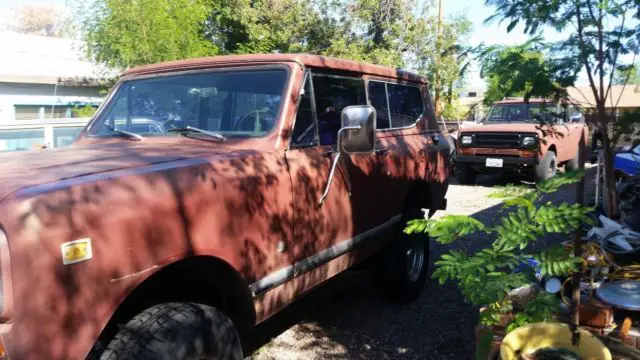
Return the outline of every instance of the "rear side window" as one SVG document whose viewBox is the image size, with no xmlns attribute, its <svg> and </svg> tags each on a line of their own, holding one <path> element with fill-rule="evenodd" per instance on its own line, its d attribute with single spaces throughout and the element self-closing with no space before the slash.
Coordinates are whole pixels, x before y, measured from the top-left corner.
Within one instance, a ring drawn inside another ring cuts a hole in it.
<svg viewBox="0 0 640 360">
<path fill-rule="evenodd" d="M 415 123 L 424 111 L 424 107 L 421 93 L 419 87 L 396 84 L 387 84 L 387 90 L 388 94 L 391 119 L 391 125 L 393 128 L 404 127 L 412 125 Z"/>
</svg>

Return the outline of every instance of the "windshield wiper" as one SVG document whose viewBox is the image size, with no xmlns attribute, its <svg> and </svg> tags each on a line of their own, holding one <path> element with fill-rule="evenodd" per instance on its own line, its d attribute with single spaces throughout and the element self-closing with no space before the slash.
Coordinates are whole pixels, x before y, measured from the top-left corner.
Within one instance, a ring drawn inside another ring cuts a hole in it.
<svg viewBox="0 0 640 360">
<path fill-rule="evenodd" d="M 116 129 L 115 127 L 105 124 L 102 125 L 111 131 L 116 134 L 122 135 L 127 138 L 136 141 L 140 141 L 144 138 L 141 135 L 134 133 L 122 130 Z"/>
<path fill-rule="evenodd" d="M 167 130 L 170 132 L 176 132 L 181 134 L 192 133 L 196 133 L 205 135 L 215 139 L 221 142 L 226 141 L 226 137 L 218 133 L 209 131 L 202 129 L 189 126 L 185 126 L 187 127 L 178 128 L 174 128 Z"/>
</svg>

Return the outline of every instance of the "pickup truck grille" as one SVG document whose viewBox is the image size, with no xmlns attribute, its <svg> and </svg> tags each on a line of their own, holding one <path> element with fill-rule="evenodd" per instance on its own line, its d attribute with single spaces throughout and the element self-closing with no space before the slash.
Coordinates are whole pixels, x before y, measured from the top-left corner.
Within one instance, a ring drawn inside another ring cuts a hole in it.
<svg viewBox="0 0 640 360">
<path fill-rule="evenodd" d="M 521 134 L 505 133 L 476 133 L 474 139 L 474 146 L 479 147 L 494 147 L 515 148 L 519 148 L 521 145 Z"/>
</svg>

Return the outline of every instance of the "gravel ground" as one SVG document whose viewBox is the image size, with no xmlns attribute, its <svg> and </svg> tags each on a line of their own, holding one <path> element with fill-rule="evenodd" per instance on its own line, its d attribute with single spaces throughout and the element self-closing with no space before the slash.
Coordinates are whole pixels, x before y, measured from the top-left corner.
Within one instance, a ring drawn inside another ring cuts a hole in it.
<svg viewBox="0 0 640 360">
<path fill-rule="evenodd" d="M 247 359 L 263 360 L 280 359 L 474 359 L 474 328 L 477 322 L 477 309 L 465 303 L 456 288 L 451 283 L 440 287 L 436 281 L 430 279 L 422 295 L 415 301 L 408 304 L 390 304 L 379 298 L 374 292 L 369 271 L 348 271 L 322 286 L 258 327 L 253 339 L 256 343 L 249 346 Z M 495 218 L 500 207 L 498 200 L 485 198 L 497 186 L 518 180 L 513 178 L 493 177 L 480 179 L 479 184 L 474 186 L 451 185 L 448 194 L 448 211 L 435 214 L 439 216 L 448 213 L 472 215 L 482 221 L 488 221 Z M 491 239 L 475 237 L 472 241 L 463 241 L 454 245 L 458 248 L 466 248 L 469 252 L 479 249 L 490 243 Z M 575 201 L 575 186 L 566 186 L 553 196 L 553 201 Z M 431 260 L 438 258 L 440 253 L 451 248 L 432 243 L 430 251 Z M 593 194 L 593 175 L 596 169 L 590 169 L 587 179 L 587 196 Z M 542 239 L 544 244 L 558 239 Z"/>
</svg>

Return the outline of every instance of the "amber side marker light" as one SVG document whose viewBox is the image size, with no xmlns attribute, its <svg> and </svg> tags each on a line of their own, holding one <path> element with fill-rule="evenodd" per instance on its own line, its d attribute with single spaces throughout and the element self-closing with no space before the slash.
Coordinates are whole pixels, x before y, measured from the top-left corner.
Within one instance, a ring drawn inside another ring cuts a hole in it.
<svg viewBox="0 0 640 360">
<path fill-rule="evenodd" d="M 9 357 L 5 349 L 4 343 L 2 339 L 0 337 L 0 360 L 9 359 Z"/>
</svg>

